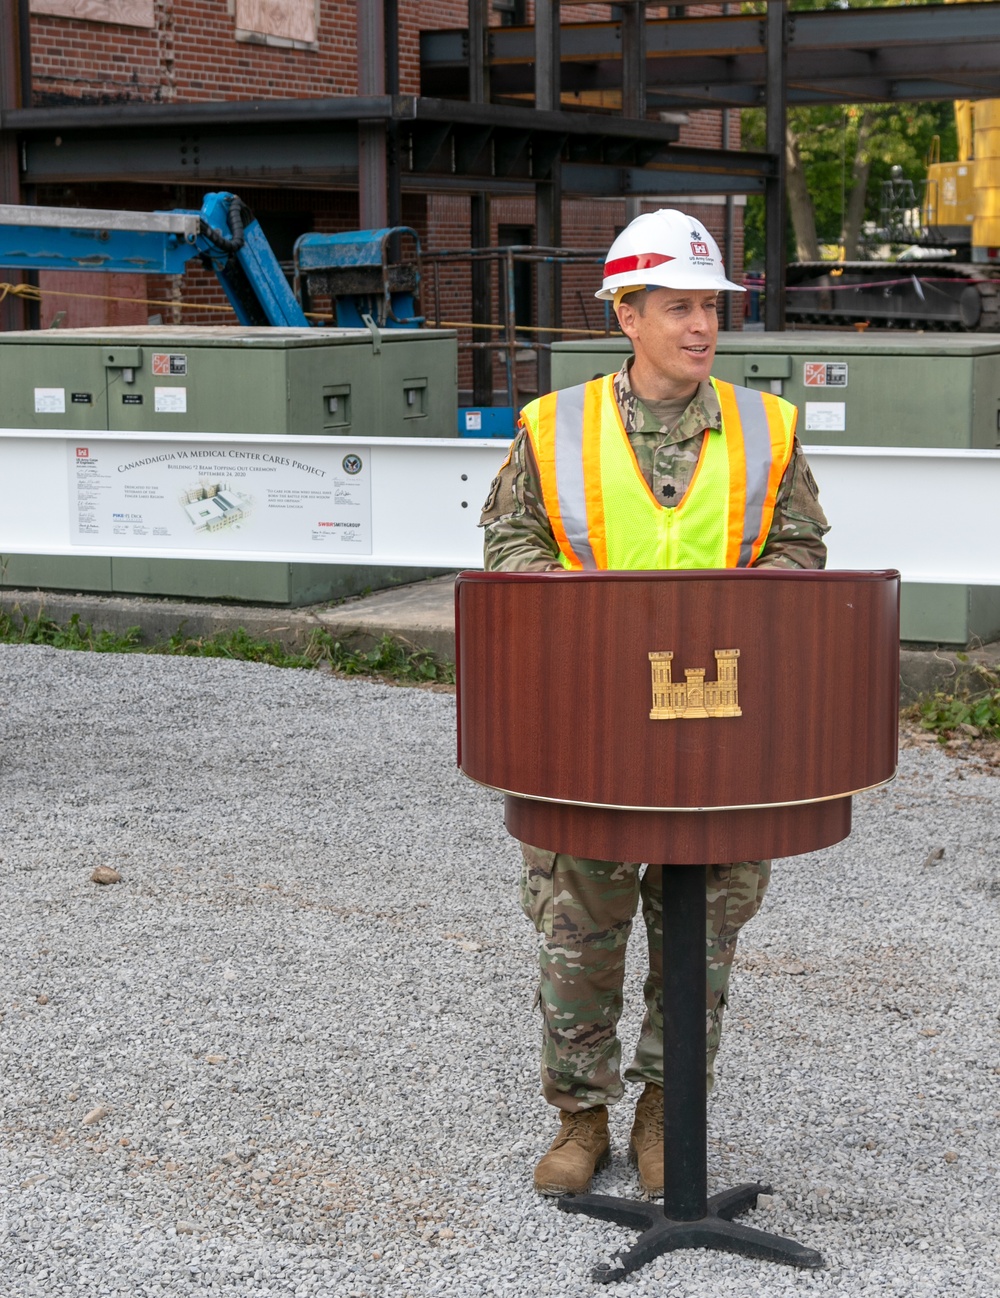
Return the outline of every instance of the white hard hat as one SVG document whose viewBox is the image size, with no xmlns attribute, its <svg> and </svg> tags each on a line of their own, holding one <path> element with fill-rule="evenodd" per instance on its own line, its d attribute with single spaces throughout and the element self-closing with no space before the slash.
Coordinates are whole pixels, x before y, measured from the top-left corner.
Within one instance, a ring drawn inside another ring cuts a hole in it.
<svg viewBox="0 0 1000 1298">
<path fill-rule="evenodd" d="M 602 288 L 594 295 L 600 299 L 613 301 L 617 290 L 626 287 L 668 287 L 677 289 L 746 291 L 743 287 L 726 279 L 723 257 L 717 243 L 700 222 L 675 209 L 662 209 L 637 216 L 613 242 L 606 258 Z"/>
</svg>

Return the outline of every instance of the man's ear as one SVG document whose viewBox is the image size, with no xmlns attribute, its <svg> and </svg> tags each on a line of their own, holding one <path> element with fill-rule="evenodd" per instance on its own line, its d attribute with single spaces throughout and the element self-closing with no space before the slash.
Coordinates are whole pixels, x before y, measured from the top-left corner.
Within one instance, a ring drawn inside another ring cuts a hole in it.
<svg viewBox="0 0 1000 1298">
<path fill-rule="evenodd" d="M 634 337 L 636 312 L 635 308 L 624 300 L 619 306 L 617 310 L 617 316 L 620 328 L 625 335 L 631 338 Z"/>
</svg>

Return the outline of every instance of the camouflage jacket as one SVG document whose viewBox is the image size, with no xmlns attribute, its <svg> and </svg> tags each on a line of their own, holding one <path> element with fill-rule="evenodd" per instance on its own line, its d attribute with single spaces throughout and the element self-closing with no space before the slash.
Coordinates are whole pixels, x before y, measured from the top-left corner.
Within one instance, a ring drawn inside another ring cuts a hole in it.
<svg viewBox="0 0 1000 1298">
<path fill-rule="evenodd" d="M 679 503 L 692 480 L 706 429 L 721 429 L 721 408 L 709 381 L 702 382 L 678 420 L 662 422 L 663 408 L 671 403 L 644 403 L 631 390 L 627 362 L 614 378 L 615 395 L 638 465 L 657 500 Z M 493 481 L 479 521 L 484 530 L 484 563 L 487 570 L 540 571 L 558 567 L 558 549 L 543 503 L 538 471 L 527 435 L 522 429 L 514 440 L 509 457 Z M 779 486 L 772 525 L 756 567 L 824 568 L 826 558 L 825 533 L 829 530 L 810 468 L 796 437 L 792 457 Z"/>
</svg>

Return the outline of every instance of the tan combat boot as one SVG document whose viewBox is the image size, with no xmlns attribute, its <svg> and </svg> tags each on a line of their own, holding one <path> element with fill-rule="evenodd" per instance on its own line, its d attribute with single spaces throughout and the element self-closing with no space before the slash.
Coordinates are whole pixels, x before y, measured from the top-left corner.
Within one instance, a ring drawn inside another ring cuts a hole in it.
<svg viewBox="0 0 1000 1298">
<path fill-rule="evenodd" d="M 535 1169 L 534 1186 L 539 1193 L 554 1196 L 585 1193 L 589 1187 L 593 1174 L 607 1165 L 610 1160 L 610 1142 L 608 1128 L 608 1111 L 604 1105 L 573 1113 L 561 1112 L 561 1131 Z"/>
<path fill-rule="evenodd" d="M 648 1082 L 637 1104 L 629 1144 L 629 1161 L 638 1167 L 641 1188 L 650 1196 L 661 1196 L 664 1191 L 664 1157 L 663 1092 L 661 1087 Z"/>
</svg>

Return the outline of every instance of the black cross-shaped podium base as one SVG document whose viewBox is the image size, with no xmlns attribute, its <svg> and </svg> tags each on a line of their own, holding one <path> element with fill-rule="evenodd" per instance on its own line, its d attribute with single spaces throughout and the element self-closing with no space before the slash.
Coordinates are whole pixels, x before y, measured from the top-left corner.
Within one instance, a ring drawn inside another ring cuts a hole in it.
<svg viewBox="0 0 1000 1298">
<path fill-rule="evenodd" d="M 824 1266 L 822 1255 L 796 1242 L 731 1220 L 756 1205 L 757 1195 L 771 1190 L 763 1184 L 746 1184 L 707 1198 L 707 1126 L 705 1080 L 705 975 L 706 879 L 703 865 L 661 866 L 663 878 L 664 1199 L 662 1204 L 591 1194 L 562 1197 L 558 1205 L 564 1211 L 584 1214 L 643 1231 L 633 1247 L 617 1259 L 618 1265 L 598 1264 L 592 1274 L 595 1281 L 614 1282 L 663 1254 L 681 1248 L 714 1249 L 805 1268 Z"/>
</svg>

